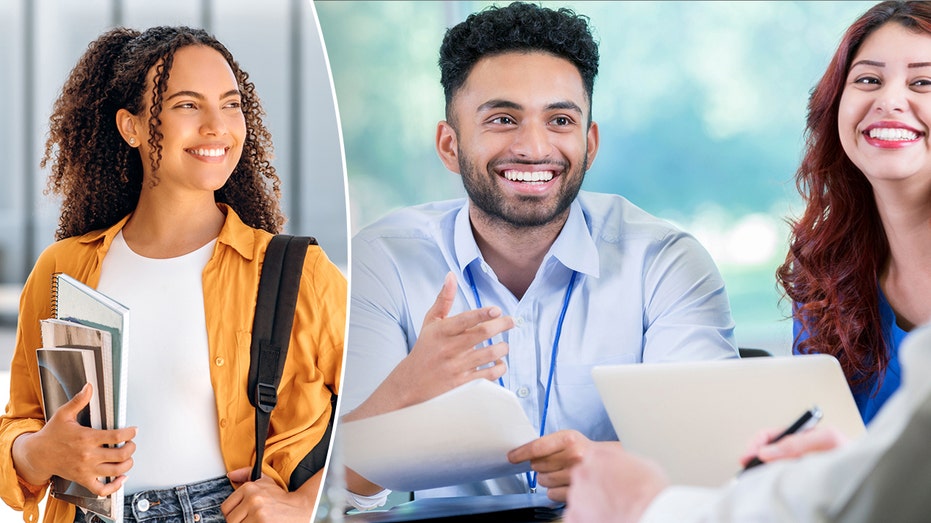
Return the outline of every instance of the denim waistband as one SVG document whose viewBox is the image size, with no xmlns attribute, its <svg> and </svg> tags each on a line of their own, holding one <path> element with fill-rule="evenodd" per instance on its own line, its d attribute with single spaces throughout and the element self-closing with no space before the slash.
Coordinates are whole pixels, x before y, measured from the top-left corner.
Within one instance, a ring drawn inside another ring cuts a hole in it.
<svg viewBox="0 0 931 523">
<path fill-rule="evenodd" d="M 231 483 L 224 475 L 217 478 L 164 489 L 145 490 L 126 495 L 124 499 L 124 521 L 129 522 L 155 522 L 211 523 L 213 521 L 224 521 L 219 506 L 234 492 Z M 92 523 L 100 520 L 88 513 L 86 521 Z M 76 517 L 74 521 L 80 521 L 80 517 Z"/>
</svg>

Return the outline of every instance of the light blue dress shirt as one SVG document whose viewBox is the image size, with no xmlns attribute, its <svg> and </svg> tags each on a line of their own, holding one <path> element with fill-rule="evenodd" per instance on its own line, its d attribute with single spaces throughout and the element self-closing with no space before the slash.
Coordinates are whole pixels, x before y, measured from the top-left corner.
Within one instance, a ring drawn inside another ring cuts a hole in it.
<svg viewBox="0 0 931 523">
<path fill-rule="evenodd" d="M 502 384 L 517 395 L 528 417 L 539 429 L 555 331 L 572 270 L 579 273 L 567 310 L 560 341 L 546 424 L 546 433 L 573 428 L 593 440 L 617 440 L 590 374 L 594 365 L 728 358 L 737 356 L 729 304 L 722 279 L 710 256 L 693 237 L 650 215 L 619 196 L 584 192 L 572 203 L 565 226 L 549 250 L 525 295 L 519 300 L 499 282 L 493 270 L 484 261 L 473 236 L 465 200 L 442 201 L 398 210 L 364 229 L 353 238 L 349 335 L 341 411 L 349 412 L 365 400 L 414 346 L 426 313 L 436 299 L 446 274 L 452 270 L 460 286 L 450 316 L 477 307 L 464 269 L 471 269 L 483 306 L 496 305 L 515 319 L 516 326 L 493 340 L 508 342 L 507 370 Z M 443 495 L 472 495 L 528 492 L 527 482 L 523 475 L 419 493 L 417 497 Z"/>
</svg>

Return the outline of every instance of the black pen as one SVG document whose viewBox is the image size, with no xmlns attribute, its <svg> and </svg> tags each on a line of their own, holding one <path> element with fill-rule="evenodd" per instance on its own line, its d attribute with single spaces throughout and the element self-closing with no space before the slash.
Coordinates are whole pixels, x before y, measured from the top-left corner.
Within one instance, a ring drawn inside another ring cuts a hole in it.
<svg viewBox="0 0 931 523">
<path fill-rule="evenodd" d="M 774 443 L 791 434 L 811 428 L 819 422 L 822 417 L 822 412 L 819 407 L 815 406 L 804 413 L 784 431 L 768 443 L 770 444 Z M 764 463 L 758 457 L 754 457 L 745 467 L 743 471 L 753 468 Z"/>
</svg>

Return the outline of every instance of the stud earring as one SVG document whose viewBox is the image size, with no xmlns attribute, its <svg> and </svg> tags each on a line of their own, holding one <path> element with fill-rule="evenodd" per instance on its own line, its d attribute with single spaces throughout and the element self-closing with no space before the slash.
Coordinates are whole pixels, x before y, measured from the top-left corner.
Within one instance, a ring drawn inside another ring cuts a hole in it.
<svg viewBox="0 0 931 523">
<path fill-rule="evenodd" d="M 134 146 L 136 141 L 134 137 L 131 137 L 129 140 L 129 144 L 132 146 Z"/>
</svg>

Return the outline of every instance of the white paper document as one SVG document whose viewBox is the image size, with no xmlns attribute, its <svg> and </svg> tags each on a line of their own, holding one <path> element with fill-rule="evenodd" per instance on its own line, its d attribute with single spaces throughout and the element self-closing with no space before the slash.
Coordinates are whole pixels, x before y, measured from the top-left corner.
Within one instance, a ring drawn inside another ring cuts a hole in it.
<svg viewBox="0 0 931 523">
<path fill-rule="evenodd" d="M 420 404 L 370 418 L 339 424 L 345 465 L 376 484 L 395 491 L 409 491 L 435 488 L 523 473 L 530 470 L 530 463 L 511 464 L 507 459 L 507 452 L 537 438 L 537 434 L 514 394 L 495 383 L 483 379 L 473 381 Z"/>
</svg>

